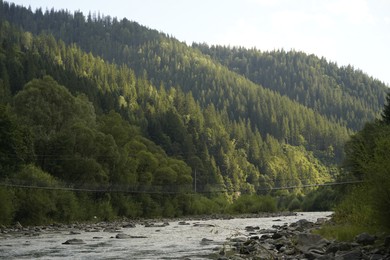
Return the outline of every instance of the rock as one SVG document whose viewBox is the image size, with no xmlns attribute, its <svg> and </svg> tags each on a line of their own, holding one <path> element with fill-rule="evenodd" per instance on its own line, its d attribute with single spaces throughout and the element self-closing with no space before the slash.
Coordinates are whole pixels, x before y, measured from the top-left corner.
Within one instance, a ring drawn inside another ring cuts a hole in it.
<svg viewBox="0 0 390 260">
<path fill-rule="evenodd" d="M 200 244 L 205 245 L 206 245 L 213 241 L 213 240 L 205 238 L 203 238 L 200 243 Z"/>
<path fill-rule="evenodd" d="M 303 231 L 306 229 L 312 228 L 314 225 L 314 223 L 309 221 L 305 219 L 301 219 L 294 223 L 290 224 L 290 227 L 294 227 L 297 230 L 302 232 Z"/>
<path fill-rule="evenodd" d="M 194 225 L 192 226 L 197 227 L 215 227 L 215 225 L 213 224 L 199 223 L 194 223 Z"/>
<path fill-rule="evenodd" d="M 378 260 L 389 259 L 384 256 L 385 255 L 380 254 L 371 254 L 369 257 L 370 260 Z"/>
<path fill-rule="evenodd" d="M 278 239 L 284 236 L 279 232 L 276 232 L 278 233 L 274 233 L 272 236 L 272 239 Z"/>
<path fill-rule="evenodd" d="M 234 239 L 233 237 L 230 241 L 232 242 L 236 242 L 243 243 L 247 241 L 247 238 L 245 237 L 236 237 Z"/>
<path fill-rule="evenodd" d="M 349 243 L 345 242 L 334 242 L 329 245 L 326 251 L 326 253 L 335 253 L 339 251 L 347 251 L 352 249 L 353 247 L 353 245 Z"/>
<path fill-rule="evenodd" d="M 355 241 L 360 244 L 363 245 L 370 245 L 374 244 L 376 239 L 377 239 L 376 236 L 371 235 L 367 233 L 361 233 L 355 237 Z"/>
<path fill-rule="evenodd" d="M 384 241 L 384 245 L 386 248 L 390 248 L 390 236 L 386 236 L 388 237 L 385 237 Z"/>
<path fill-rule="evenodd" d="M 261 236 L 260 239 L 261 240 L 266 240 L 271 238 L 271 236 L 267 234 L 265 234 Z"/>
<path fill-rule="evenodd" d="M 179 224 L 177 225 L 190 225 L 190 223 L 188 223 L 185 221 L 181 221 L 177 223 Z"/>
<path fill-rule="evenodd" d="M 124 228 L 134 228 L 137 226 L 133 223 L 126 223 L 121 226 Z"/>
<path fill-rule="evenodd" d="M 362 254 L 360 250 L 358 249 L 356 249 L 352 251 L 340 251 L 335 254 L 335 260 L 357 260 L 362 258 Z"/>
<path fill-rule="evenodd" d="M 326 251 L 324 249 L 329 243 L 329 241 L 321 237 L 320 235 L 307 233 L 301 233 L 297 235 L 297 247 L 301 252 L 306 253 L 313 249 Z"/>
<path fill-rule="evenodd" d="M 15 228 L 20 229 L 24 228 L 23 227 L 20 223 L 21 222 L 16 222 L 15 224 Z"/>
<path fill-rule="evenodd" d="M 247 232 L 252 232 L 256 230 L 259 230 L 259 227 L 257 226 L 246 226 L 245 229 Z"/>
<path fill-rule="evenodd" d="M 69 234 L 72 235 L 77 235 L 82 233 L 78 231 L 77 231 L 71 230 Z"/>
<path fill-rule="evenodd" d="M 117 239 L 127 239 L 131 238 L 130 235 L 125 234 L 121 233 L 119 233 L 114 237 Z"/>
<path fill-rule="evenodd" d="M 68 240 L 61 244 L 71 245 L 75 245 L 84 244 L 86 243 L 81 239 L 71 239 L 69 240 Z"/>
<path fill-rule="evenodd" d="M 145 236 L 130 236 L 130 238 L 135 239 L 143 239 L 148 237 Z"/>
<path fill-rule="evenodd" d="M 286 249 L 284 252 L 285 255 L 292 255 L 296 254 L 296 253 L 295 249 L 291 248 L 293 249 Z"/>
</svg>

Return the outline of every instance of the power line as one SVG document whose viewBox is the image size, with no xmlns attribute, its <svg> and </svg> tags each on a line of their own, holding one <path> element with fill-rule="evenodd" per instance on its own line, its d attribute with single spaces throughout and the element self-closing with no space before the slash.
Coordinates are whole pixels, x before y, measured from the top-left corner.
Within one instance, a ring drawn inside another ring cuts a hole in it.
<svg viewBox="0 0 390 260">
<path fill-rule="evenodd" d="M 81 188 L 73 187 L 64 187 L 48 186 L 36 185 L 20 184 L 5 182 L 0 182 L 0 186 L 16 188 L 34 189 L 51 190 L 73 191 L 78 192 L 106 193 L 114 192 L 115 193 L 148 194 L 168 194 L 191 193 L 219 193 L 228 192 L 228 189 L 220 189 L 216 186 L 213 187 L 218 189 L 202 190 L 192 190 L 185 187 L 175 186 L 156 186 L 140 187 L 136 188 L 130 186 L 119 188 L 117 186 L 113 186 L 110 188 L 93 188 L 79 187 Z M 333 182 L 301 185 L 289 186 L 274 187 L 266 188 L 259 188 L 255 191 L 262 191 L 285 190 L 294 189 L 315 187 L 326 186 L 332 186 L 350 184 L 355 184 L 362 183 L 365 181 L 359 180 L 350 180 L 352 181 Z M 177 190 L 178 187 L 183 189 Z M 238 192 L 236 191 L 230 191 L 233 192 Z"/>
</svg>

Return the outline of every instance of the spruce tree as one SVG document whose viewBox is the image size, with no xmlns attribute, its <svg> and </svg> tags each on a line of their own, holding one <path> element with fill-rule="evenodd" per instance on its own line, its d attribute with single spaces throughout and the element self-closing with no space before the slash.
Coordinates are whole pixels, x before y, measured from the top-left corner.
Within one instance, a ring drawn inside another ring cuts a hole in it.
<svg viewBox="0 0 390 260">
<path fill-rule="evenodd" d="M 386 97 L 386 105 L 385 103 L 384 108 L 382 114 L 382 121 L 386 124 L 390 124 L 390 92 L 389 92 Z"/>
</svg>

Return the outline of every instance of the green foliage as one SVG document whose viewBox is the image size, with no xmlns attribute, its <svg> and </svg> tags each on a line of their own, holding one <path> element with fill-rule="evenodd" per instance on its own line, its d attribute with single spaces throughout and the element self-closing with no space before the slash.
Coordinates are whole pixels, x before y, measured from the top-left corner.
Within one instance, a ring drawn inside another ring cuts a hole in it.
<svg viewBox="0 0 390 260">
<path fill-rule="evenodd" d="M 302 202 L 302 210 L 307 211 L 333 211 L 336 206 L 340 201 L 341 200 L 341 196 L 338 191 L 337 192 L 334 188 L 327 186 L 323 187 L 319 187 L 318 189 L 312 191 L 305 196 L 303 201 Z"/>
<path fill-rule="evenodd" d="M 15 201 L 14 192 L 13 190 L 2 187 L 0 187 L 0 224 L 3 225 L 9 225 L 13 222 L 14 216 L 15 206 L 13 202 Z"/>
<path fill-rule="evenodd" d="M 19 125 L 16 117 L 11 113 L 9 108 L 2 105 L 0 105 L 0 178 L 2 179 L 6 177 L 9 177 L 17 171 L 24 163 L 28 163 L 31 159 L 32 155 L 32 142 L 30 133 L 28 128 Z"/>
<path fill-rule="evenodd" d="M 291 211 L 296 211 L 301 209 L 301 202 L 298 198 L 294 198 L 289 204 L 288 206 L 288 210 Z"/>
<path fill-rule="evenodd" d="M 386 97 L 386 105 L 385 103 L 381 116 L 382 114 L 382 119 L 384 123 L 389 124 L 390 124 L 390 93 L 389 91 Z"/>
<path fill-rule="evenodd" d="M 389 194 L 390 186 L 390 167 L 389 157 L 390 151 L 390 126 L 379 121 L 366 124 L 363 130 L 353 136 L 346 146 L 346 160 L 344 165 L 345 171 L 345 178 L 361 180 L 364 182 L 348 191 L 348 194 L 336 209 L 336 219 L 342 223 L 349 223 L 360 226 L 371 226 L 380 229 L 390 230 L 389 220 L 390 216 L 390 198 Z"/>
<path fill-rule="evenodd" d="M 55 193 L 56 192 L 48 190 L 31 188 L 32 189 L 16 189 L 15 196 L 17 200 L 17 208 L 15 214 L 15 218 L 22 223 L 29 224 L 44 224 L 52 221 L 51 216 L 56 210 Z M 29 165 L 25 167 L 18 173 L 17 178 L 19 182 L 25 185 L 27 184 L 36 187 L 48 187 L 57 186 L 57 182 L 51 175 L 32 165 Z"/>
<path fill-rule="evenodd" d="M 63 190 L 33 190 L 10 190 L 16 204 L 3 214 L 8 222 L 10 217 L 28 223 L 59 221 L 90 220 L 96 218 L 109 220 L 118 216 L 139 217 L 178 216 L 190 214 L 209 214 L 217 212 L 276 211 L 276 202 L 270 197 L 257 197 L 250 194 L 270 194 L 269 188 L 292 186 L 297 188 L 284 191 L 287 199 L 279 205 L 284 209 L 298 207 L 297 199 L 312 189 L 303 189 L 299 186 L 326 182 L 334 178 L 334 165 L 343 158 L 343 145 L 352 131 L 359 129 L 363 120 L 374 118 L 379 112 L 378 108 L 384 101 L 384 85 L 349 67 L 341 68 L 322 59 L 300 53 L 280 51 L 265 53 L 255 50 L 197 45 L 189 46 L 163 34 L 130 21 L 107 17 L 86 17 L 80 12 L 54 11 L 31 10 L 0 1 L 0 172 L 2 181 L 20 182 L 19 174 L 25 175 L 29 185 L 50 186 L 61 189 L 65 187 L 101 191 L 88 193 Z M 303 201 L 302 207 L 321 208 L 320 201 L 329 199 L 324 192 L 313 196 L 310 202 Z M 231 205 L 234 194 L 243 194 Z M 46 208 L 36 215 L 29 211 L 40 210 L 46 204 Z M 224 191 L 221 196 L 204 194 Z M 140 191 L 163 194 L 134 194 Z"/>
<path fill-rule="evenodd" d="M 231 212 L 235 214 L 251 213 L 274 212 L 277 210 L 276 200 L 273 198 L 269 196 L 247 195 L 241 195 L 231 206 L 229 210 Z"/>
<path fill-rule="evenodd" d="M 349 242 L 353 242 L 356 236 L 364 232 L 375 233 L 376 229 L 369 226 L 360 226 L 360 225 L 344 223 L 345 224 L 339 225 L 326 225 L 321 227 L 321 229 L 315 230 L 314 229 L 314 233 L 319 234 L 325 238 L 329 240 L 333 240 Z"/>
</svg>

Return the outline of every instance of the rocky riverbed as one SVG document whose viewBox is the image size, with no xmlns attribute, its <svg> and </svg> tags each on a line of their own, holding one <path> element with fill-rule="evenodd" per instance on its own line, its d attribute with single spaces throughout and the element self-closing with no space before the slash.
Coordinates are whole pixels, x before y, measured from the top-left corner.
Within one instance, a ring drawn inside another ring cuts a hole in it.
<svg viewBox="0 0 390 260">
<path fill-rule="evenodd" d="M 324 222 L 328 221 L 330 212 L 298 213 L 246 215 L 239 218 L 230 216 L 205 216 L 175 219 L 129 220 L 110 222 L 55 224 L 44 226 L 27 227 L 17 224 L 11 227 L 0 227 L 0 259 L 67 259 L 71 258 L 80 259 L 217 259 L 223 260 L 230 259 L 383 259 L 389 258 L 389 250 L 390 238 L 380 243 L 376 237 L 368 234 L 362 234 L 352 243 L 329 241 L 311 233 L 313 229 L 319 228 Z"/>
<path fill-rule="evenodd" d="M 262 229 L 257 226 L 248 226 L 237 236 L 230 238 L 228 243 L 225 244 L 224 247 L 220 248 L 218 260 L 235 259 L 233 260 L 250 259 L 256 260 L 265 259 L 319 259 L 326 260 L 330 259 L 345 260 L 365 259 L 370 260 L 375 260 L 390 259 L 390 235 L 380 242 L 376 236 L 365 233 L 359 234 L 353 242 L 348 242 L 330 241 L 316 234 L 313 234 L 312 231 L 319 228 L 328 221 L 326 218 L 320 218 L 314 222 L 303 219 L 297 221 L 289 224 L 274 224 L 271 229 Z"/>
</svg>

